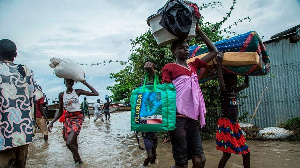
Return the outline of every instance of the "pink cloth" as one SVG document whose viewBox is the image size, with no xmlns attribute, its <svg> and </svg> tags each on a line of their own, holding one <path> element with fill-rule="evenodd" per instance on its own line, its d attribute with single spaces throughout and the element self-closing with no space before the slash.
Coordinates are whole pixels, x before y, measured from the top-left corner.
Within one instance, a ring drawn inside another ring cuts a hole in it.
<svg viewBox="0 0 300 168">
<path fill-rule="evenodd" d="M 201 129 L 205 124 L 205 117 L 206 111 L 204 99 L 198 82 L 197 75 L 193 72 L 191 76 L 183 75 L 180 76 L 171 81 L 172 82 L 176 89 L 176 102 L 177 112 L 181 114 L 191 118 L 195 120 L 200 120 Z"/>
</svg>

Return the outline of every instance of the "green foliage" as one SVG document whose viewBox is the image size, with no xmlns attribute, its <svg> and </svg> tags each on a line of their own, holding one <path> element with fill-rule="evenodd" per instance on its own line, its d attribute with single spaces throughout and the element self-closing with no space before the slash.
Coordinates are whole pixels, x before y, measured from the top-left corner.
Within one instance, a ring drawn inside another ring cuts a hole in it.
<svg viewBox="0 0 300 168">
<path fill-rule="evenodd" d="M 294 117 L 296 118 L 292 118 L 288 120 L 282 124 L 283 127 L 289 130 L 294 130 L 300 128 L 300 117 Z"/>
<path fill-rule="evenodd" d="M 159 47 L 156 42 L 152 35 L 150 29 L 141 36 L 135 38 L 131 43 L 132 47 L 132 53 L 129 58 L 129 64 L 124 69 L 117 73 L 111 73 L 110 76 L 111 79 L 115 79 L 116 85 L 107 87 L 107 89 L 113 93 L 113 97 L 115 101 L 124 100 L 128 103 L 130 101 L 131 91 L 142 84 L 144 77 L 145 72 L 143 67 L 144 67 L 145 62 L 151 62 L 155 63 L 158 76 L 161 78 L 161 73 L 160 71 L 166 63 L 173 62 L 174 59 L 169 50 L 169 47 Z"/>
<path fill-rule="evenodd" d="M 229 12 L 226 13 L 226 14 L 221 21 L 213 24 L 208 22 L 204 23 L 207 26 L 204 26 L 211 29 L 209 30 L 203 31 L 209 34 L 206 34 L 209 36 L 211 40 L 216 42 L 217 41 L 222 40 L 219 38 L 223 36 L 219 36 L 214 33 L 208 33 L 211 32 L 217 32 L 217 34 L 224 34 L 224 33 L 228 34 L 237 35 L 236 32 L 231 31 L 231 30 L 234 26 L 238 26 L 238 24 L 242 22 L 248 20 L 250 23 L 251 19 L 249 16 L 241 19 L 239 19 L 230 25 L 224 28 L 222 28 L 222 26 L 231 16 L 233 10 L 234 10 L 236 2 L 236 0 L 234 0 L 232 1 L 232 5 L 230 8 Z M 223 7 L 222 2 L 218 1 L 216 1 L 214 2 L 209 3 L 205 4 L 201 4 L 203 5 L 199 7 L 200 9 L 200 10 L 204 8 L 214 8 Z M 203 18 L 202 19 L 203 21 Z M 210 36 L 211 35 L 213 36 Z"/>
<path fill-rule="evenodd" d="M 245 122 L 250 118 L 249 113 L 250 112 L 244 112 L 242 115 L 238 116 L 238 121 L 243 122 Z"/>
<path fill-rule="evenodd" d="M 113 86 L 106 87 L 113 93 L 113 99 L 116 101 L 123 100 L 127 103 L 130 101 L 131 91 L 142 84 L 145 72 L 143 67 L 144 67 L 145 62 L 153 62 L 156 66 L 155 68 L 157 72 L 159 79 L 161 79 L 161 70 L 166 63 L 174 62 L 175 60 L 171 53 L 169 46 L 163 47 L 158 46 L 152 34 L 150 29 L 145 32 L 145 33 L 131 41 L 132 52 L 127 63 L 121 65 L 127 65 L 124 69 L 117 73 L 111 73 L 110 78 L 115 80 L 116 84 Z M 203 139 L 213 138 L 215 134 L 215 128 L 217 120 L 220 116 L 219 87 L 217 80 L 212 80 L 200 85 L 206 104 L 208 112 L 206 116 L 206 126 L 201 129 Z M 235 35 L 235 32 L 229 31 L 232 27 L 245 20 L 250 20 L 249 17 L 239 20 L 226 28 L 222 28 L 222 26 L 230 16 L 236 2 L 236 0 L 233 0 L 233 3 L 225 17 L 218 23 L 203 22 L 204 18 L 200 18 L 200 26 L 202 30 L 208 37 L 211 41 L 216 42 L 224 39 L 224 34 L 231 34 Z M 200 6 L 200 10 L 204 8 L 215 8 L 222 7 L 222 2 L 211 2 L 213 3 L 203 4 Z M 189 45 L 202 44 L 204 43 L 200 37 L 196 37 L 189 41 Z M 243 77 L 239 78 L 239 83 L 243 83 Z"/>
<path fill-rule="evenodd" d="M 217 124 L 216 124 L 218 120 L 221 115 L 221 108 L 219 107 L 208 107 L 206 108 L 207 112 L 205 117 L 206 123 L 206 125 L 202 128 L 201 129 L 201 135 L 202 139 L 210 139 L 215 138 L 215 131 L 217 128 Z M 197 124 L 200 125 L 200 124 L 201 123 Z"/>
<path fill-rule="evenodd" d="M 300 117 L 294 117 L 296 118 L 292 118 L 288 120 L 282 124 L 281 123 L 281 127 L 285 128 L 286 129 L 290 130 L 294 132 L 294 135 L 288 139 L 291 140 L 295 140 L 300 141 Z"/>
<path fill-rule="evenodd" d="M 143 67 L 146 62 L 153 62 L 156 66 L 155 68 L 157 72 L 159 79 L 161 79 L 161 70 L 166 63 L 174 62 L 175 58 L 171 54 L 169 46 L 163 47 L 159 47 L 156 42 L 152 34 L 150 29 L 145 32 L 145 33 L 131 41 L 132 51 L 131 55 L 129 56 L 129 60 L 124 69 L 117 73 L 111 73 L 110 78 L 115 80 L 116 84 L 113 86 L 109 86 L 106 88 L 113 93 L 113 99 L 117 101 L 123 100 L 127 103 L 129 102 L 132 90 L 141 85 L 143 81 L 145 72 Z M 214 42 L 221 40 L 224 38 L 222 34 L 225 33 L 231 33 L 230 30 L 233 27 L 222 28 L 223 23 L 229 18 L 236 2 L 236 0 L 233 0 L 233 3 L 225 17 L 219 22 L 215 23 L 203 22 L 203 15 L 200 19 L 200 26 L 203 32 Z M 214 107 L 218 106 L 219 99 L 218 86 L 218 82 L 213 80 L 200 85 L 206 102 L 206 107 Z M 222 7 L 222 3 L 217 1 L 218 2 L 214 2 L 200 5 L 200 10 L 204 8 L 213 8 Z M 189 45 L 201 44 L 203 43 L 202 38 L 197 37 L 189 41 Z M 240 19 L 237 23 L 248 19 L 246 18 Z M 238 25 L 234 23 L 233 25 Z"/>
<path fill-rule="evenodd" d="M 239 114 L 242 114 L 238 116 L 238 121 L 243 122 L 248 122 L 252 117 L 252 115 L 247 111 L 245 110 L 247 109 L 243 108 L 244 101 L 243 100 L 249 96 L 247 94 L 246 96 L 243 89 L 242 91 L 238 93 L 239 105 Z M 238 76 L 238 86 L 242 85 L 244 82 L 245 77 L 241 76 Z M 254 118 L 259 119 L 257 116 L 254 116 Z"/>
<path fill-rule="evenodd" d="M 202 91 L 202 92 L 205 102 L 205 104 L 207 108 L 214 107 L 218 107 L 220 103 L 219 100 L 219 85 L 217 80 L 212 80 L 205 83 L 201 84 L 200 83 L 200 87 Z"/>
</svg>

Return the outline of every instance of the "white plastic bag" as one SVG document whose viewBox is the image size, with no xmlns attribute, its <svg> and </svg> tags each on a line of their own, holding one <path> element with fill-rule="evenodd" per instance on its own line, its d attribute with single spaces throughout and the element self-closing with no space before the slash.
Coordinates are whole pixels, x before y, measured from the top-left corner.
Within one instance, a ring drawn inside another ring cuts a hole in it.
<svg viewBox="0 0 300 168">
<path fill-rule="evenodd" d="M 259 131 L 258 136 L 259 138 L 264 139 L 285 139 L 292 135 L 294 133 L 291 131 L 287 130 L 283 128 L 275 127 L 268 127 L 264 128 L 265 129 Z"/>
<path fill-rule="evenodd" d="M 63 59 L 53 57 L 53 58 L 50 59 L 51 64 L 49 64 L 50 67 L 54 69 L 55 75 L 60 78 L 72 79 L 76 81 L 84 81 L 85 79 L 85 74 L 78 64 L 67 58 Z"/>
</svg>

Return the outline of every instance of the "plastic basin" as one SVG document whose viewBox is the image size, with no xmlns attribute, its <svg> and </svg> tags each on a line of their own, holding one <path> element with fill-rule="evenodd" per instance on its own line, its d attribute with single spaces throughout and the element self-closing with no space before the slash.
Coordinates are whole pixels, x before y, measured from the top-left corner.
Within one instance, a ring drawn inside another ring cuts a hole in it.
<svg viewBox="0 0 300 168">
<path fill-rule="evenodd" d="M 179 38 L 175 36 L 168 32 L 167 29 L 163 28 L 159 23 L 162 17 L 160 14 L 156 14 L 158 15 L 153 15 L 153 16 L 149 18 L 149 24 L 151 28 L 152 32 L 153 35 L 156 41 L 159 46 L 165 46 L 171 44 Z M 192 38 L 196 36 L 195 31 L 196 26 L 197 22 L 197 19 L 194 15 L 193 17 L 192 24 L 188 37 L 185 39 L 187 40 Z"/>
</svg>

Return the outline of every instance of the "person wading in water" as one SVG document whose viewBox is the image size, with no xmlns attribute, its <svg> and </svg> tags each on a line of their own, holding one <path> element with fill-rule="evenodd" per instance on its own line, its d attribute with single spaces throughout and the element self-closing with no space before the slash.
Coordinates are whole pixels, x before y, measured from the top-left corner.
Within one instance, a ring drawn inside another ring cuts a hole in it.
<svg viewBox="0 0 300 168">
<path fill-rule="evenodd" d="M 81 82 L 88 87 L 91 91 L 91 92 L 80 89 L 73 89 L 74 81 L 75 80 L 69 79 L 65 79 L 65 84 L 67 88 L 66 91 L 60 93 L 59 96 L 59 112 L 51 122 L 48 127 L 50 133 L 53 126 L 53 123 L 59 119 L 63 113 L 63 109 L 65 106 L 66 112 L 64 125 L 63 132 L 63 136 L 66 143 L 66 145 L 71 152 L 72 152 L 75 163 L 83 164 L 81 163 L 83 163 L 80 156 L 78 152 L 78 145 L 77 138 L 80 132 L 82 126 L 83 118 L 84 117 L 81 111 L 80 106 L 79 97 L 80 95 L 93 96 L 97 96 L 99 95 L 97 91 L 85 81 Z"/>
</svg>

